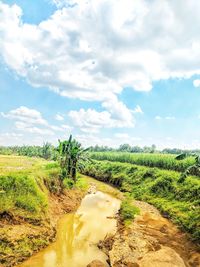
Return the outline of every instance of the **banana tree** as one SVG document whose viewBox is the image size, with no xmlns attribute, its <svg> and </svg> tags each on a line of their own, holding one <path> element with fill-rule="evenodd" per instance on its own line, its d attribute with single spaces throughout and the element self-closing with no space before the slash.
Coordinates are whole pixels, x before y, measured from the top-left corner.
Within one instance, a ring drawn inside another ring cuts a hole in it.
<svg viewBox="0 0 200 267">
<path fill-rule="evenodd" d="M 84 149 L 82 148 L 80 143 L 79 143 L 74 139 L 72 139 L 72 135 L 70 135 L 69 140 L 60 142 L 62 141 L 59 140 L 59 144 L 58 151 L 59 149 L 61 167 L 63 171 L 63 177 L 67 175 L 67 176 L 71 178 L 76 182 L 77 169 L 78 170 L 84 167 L 84 162 L 85 162 L 89 160 L 89 155 L 85 152 L 89 149 Z"/>
<path fill-rule="evenodd" d="M 179 181 L 180 182 L 184 182 L 188 175 L 193 174 L 199 175 L 200 173 L 200 154 L 194 153 L 183 153 L 179 155 L 174 159 L 178 160 L 182 160 L 188 157 L 194 157 L 195 161 L 195 163 L 188 167 L 186 169 L 181 175 Z"/>
<path fill-rule="evenodd" d="M 76 180 L 77 170 L 81 170 L 84 166 L 84 163 L 90 160 L 88 154 L 86 152 L 88 151 L 88 147 L 87 149 L 84 149 L 82 148 L 80 143 L 79 143 L 75 140 L 72 141 L 71 154 L 71 160 L 72 164 L 71 167 L 71 175 L 72 179 L 76 182 Z"/>
<path fill-rule="evenodd" d="M 60 164 L 62 171 L 62 173 L 63 177 L 67 175 L 69 176 L 70 175 L 71 167 L 71 159 L 70 154 L 72 143 L 72 135 L 70 135 L 69 139 L 64 141 L 59 141 L 58 151 L 60 156 Z"/>
</svg>

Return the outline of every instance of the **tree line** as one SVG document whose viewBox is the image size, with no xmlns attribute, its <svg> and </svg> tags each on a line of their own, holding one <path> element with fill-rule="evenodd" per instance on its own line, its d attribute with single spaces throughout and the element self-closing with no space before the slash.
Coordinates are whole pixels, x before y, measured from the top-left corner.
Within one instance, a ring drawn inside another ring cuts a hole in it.
<svg viewBox="0 0 200 267">
<path fill-rule="evenodd" d="M 47 142 L 40 146 L 29 146 L 25 145 L 21 146 L 0 146 L 0 154 L 9 155 L 13 155 L 11 154 L 17 155 L 33 157 L 39 157 L 51 160 L 55 160 L 58 159 L 58 152 L 57 147 L 56 147 L 51 144 Z M 200 149 L 189 150 L 174 148 L 166 148 L 162 150 L 158 150 L 154 144 L 150 146 L 146 146 L 142 147 L 138 146 L 132 146 L 128 144 L 121 144 L 118 148 L 114 148 L 106 146 L 100 146 L 98 145 L 94 146 L 90 146 L 87 150 L 91 152 L 95 152 L 116 151 L 134 153 L 153 153 L 172 154 L 193 153 L 200 153 Z"/>
<path fill-rule="evenodd" d="M 132 146 L 128 144 L 121 144 L 118 148 L 114 148 L 106 146 L 100 146 L 98 145 L 89 147 L 89 151 L 94 152 L 99 152 L 114 151 L 134 153 L 155 153 L 170 154 L 174 154 L 191 153 L 200 153 L 200 149 L 188 150 L 176 148 L 166 148 L 162 150 L 159 150 L 157 149 L 155 144 L 153 144 L 150 146 L 146 146 L 142 147 L 138 146 Z"/>
<path fill-rule="evenodd" d="M 10 146 L 6 147 L 4 146 L 0 146 L 0 154 L 3 155 L 15 155 L 33 157 L 38 157 L 43 158 L 49 160 L 56 160 L 58 157 L 58 152 L 56 148 L 51 144 L 47 142 L 42 145 L 44 146 L 29 146 L 25 145 L 21 146 Z"/>
</svg>

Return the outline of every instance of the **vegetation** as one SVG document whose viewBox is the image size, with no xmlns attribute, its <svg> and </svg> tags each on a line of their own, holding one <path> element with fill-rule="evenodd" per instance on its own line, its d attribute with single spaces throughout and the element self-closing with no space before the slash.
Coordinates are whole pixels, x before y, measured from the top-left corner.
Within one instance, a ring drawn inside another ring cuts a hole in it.
<svg viewBox="0 0 200 267">
<path fill-rule="evenodd" d="M 88 163 L 85 167 L 83 171 L 85 175 L 89 175 L 101 181 L 110 183 L 118 187 L 125 192 L 129 192 L 132 197 L 137 199 L 146 201 L 156 206 L 162 212 L 176 223 L 180 225 L 184 230 L 190 233 L 195 240 L 200 240 L 200 201 L 199 197 L 200 193 L 200 181 L 198 177 L 190 176 L 182 183 L 179 182 L 180 174 L 181 173 L 169 170 L 164 170 L 157 168 L 151 168 L 144 166 L 140 166 L 128 163 L 124 163 L 107 161 L 95 161 L 94 159 L 93 163 Z M 172 162 L 178 162 L 177 160 Z"/>
<path fill-rule="evenodd" d="M 21 156 L 14 156 L 0 155 L 0 221 L 1 225 L 0 230 L 0 266 L 12 266 L 20 261 L 24 260 L 26 257 L 31 256 L 33 252 L 46 246 L 52 241 L 55 235 L 55 231 L 54 227 L 59 214 L 61 215 L 64 211 L 65 203 L 65 199 L 70 199 L 67 210 L 75 208 L 79 203 L 83 194 L 81 189 L 85 190 L 86 186 L 82 180 L 78 179 L 76 186 L 81 190 L 75 190 L 63 192 L 63 187 L 70 188 L 75 185 L 71 179 L 66 177 L 62 181 L 61 170 L 58 162 L 45 160 L 40 158 L 33 158 Z M 49 146 L 47 144 L 46 149 L 47 155 L 49 150 Z"/>
<path fill-rule="evenodd" d="M 72 181 L 76 182 L 76 180 L 77 170 L 83 168 L 83 163 L 88 160 L 88 157 L 86 153 L 84 153 L 88 150 L 82 148 L 80 143 L 79 143 L 74 139 L 72 139 L 72 135 L 70 135 L 69 139 L 66 141 L 60 141 L 59 139 L 59 145 L 58 149 L 60 157 L 59 157 L 61 169 L 62 169 L 62 174 L 63 178 L 67 177 L 72 179 Z"/>
<path fill-rule="evenodd" d="M 56 160 L 57 158 L 58 153 L 55 147 L 49 143 L 47 142 L 42 146 L 18 146 L 6 147 L 0 146 L 0 154 L 3 155 L 14 155 L 23 156 L 34 157 L 38 157 L 43 158 L 49 160 Z"/>
<path fill-rule="evenodd" d="M 137 207 L 133 205 L 133 199 L 128 195 L 126 195 L 125 199 L 122 200 L 121 207 L 119 213 L 120 211 L 120 215 L 121 219 L 126 223 L 124 224 L 129 224 L 135 217 L 140 212 L 138 207 L 137 209 Z"/>
<path fill-rule="evenodd" d="M 179 155 L 176 158 L 176 160 L 183 160 L 188 157 L 194 157 L 195 161 L 194 163 L 187 167 L 181 175 L 179 181 L 180 182 L 181 182 L 185 181 L 186 177 L 191 174 L 194 174 L 200 176 L 200 154 L 190 153 L 183 153 Z"/>
<path fill-rule="evenodd" d="M 166 148 L 162 150 L 157 150 L 155 145 L 141 147 L 136 145 L 137 146 L 132 146 L 126 143 L 121 145 L 117 148 L 114 148 L 106 146 L 101 146 L 97 145 L 95 146 L 91 146 L 89 149 L 90 152 L 107 152 L 111 151 L 120 152 L 139 153 L 152 153 L 169 154 L 173 154 L 190 153 L 200 153 L 200 150 L 197 149 L 193 150 L 189 150 L 174 148 Z"/>
<path fill-rule="evenodd" d="M 94 152 L 90 153 L 91 158 L 98 160 L 107 160 L 117 162 L 123 162 L 150 167 L 156 167 L 164 169 L 177 171 L 182 172 L 187 168 L 195 163 L 195 161 L 193 157 L 188 157 L 183 160 L 179 161 L 176 160 L 174 155 L 166 154 L 157 154 L 145 153 L 147 154 L 141 153 L 137 153 L 117 152 Z"/>
<path fill-rule="evenodd" d="M 23 217 L 25 219 L 31 219 L 37 220 L 41 219 L 43 215 L 47 212 L 48 208 L 48 190 L 52 192 L 58 192 L 60 189 L 59 179 L 60 173 L 60 169 L 58 165 L 59 164 L 51 163 L 41 159 L 11 156 L 0 156 L 0 218 L 4 213 L 9 214 L 15 216 L 15 215 Z"/>
<path fill-rule="evenodd" d="M 166 148 L 162 150 L 161 151 L 157 150 L 155 145 L 149 146 L 140 147 L 136 145 L 137 146 L 132 146 L 128 144 L 123 144 L 118 147 L 119 148 L 114 148 L 106 146 L 97 146 L 99 145 L 89 147 L 87 151 L 94 152 L 110 152 L 108 151 L 119 152 L 140 153 L 151 153 L 168 154 L 172 154 L 177 155 L 183 153 L 200 153 L 200 150 L 186 150 L 174 148 Z M 33 157 L 37 157 L 46 158 L 46 148 L 49 147 L 50 149 L 50 153 L 48 153 L 48 155 L 47 159 L 49 159 L 56 160 L 58 156 L 58 152 L 56 148 L 52 145 L 48 143 L 46 143 L 42 146 L 10 146 L 6 147 L 4 146 L 0 146 L 0 154 L 3 155 L 17 155 Z"/>
</svg>

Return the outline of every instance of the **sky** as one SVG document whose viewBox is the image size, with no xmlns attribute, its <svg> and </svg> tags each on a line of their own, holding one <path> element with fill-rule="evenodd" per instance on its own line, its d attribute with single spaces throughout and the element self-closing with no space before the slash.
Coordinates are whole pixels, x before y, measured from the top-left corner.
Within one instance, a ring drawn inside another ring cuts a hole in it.
<svg viewBox="0 0 200 267">
<path fill-rule="evenodd" d="M 200 148 L 200 37 L 199 33 L 200 21 L 200 1 L 192 0 L 117 0 L 36 0 L 32 1 L 22 0 L 0 0 L 0 145 L 21 145 L 25 144 L 40 145 L 47 141 L 56 144 L 59 139 L 64 140 L 71 134 L 85 146 L 90 146 L 95 144 L 116 147 L 124 143 L 142 146 L 155 144 L 159 149 L 176 147 L 181 148 Z"/>
</svg>

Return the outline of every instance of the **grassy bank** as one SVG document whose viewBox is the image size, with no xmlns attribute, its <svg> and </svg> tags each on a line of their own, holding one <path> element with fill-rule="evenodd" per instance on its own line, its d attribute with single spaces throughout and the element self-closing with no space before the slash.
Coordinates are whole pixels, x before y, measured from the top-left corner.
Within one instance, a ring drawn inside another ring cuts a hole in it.
<svg viewBox="0 0 200 267">
<path fill-rule="evenodd" d="M 48 192 L 56 192 L 60 190 L 60 186 L 59 181 L 60 170 L 56 163 L 50 163 L 44 160 L 33 158 L 32 159 L 24 157 L 10 156 L 0 156 L 0 212 L 1 216 L 6 213 L 15 216 L 19 216 L 24 219 L 30 219 L 30 218 L 38 220 L 42 219 L 42 217 L 48 210 Z"/>
<path fill-rule="evenodd" d="M 156 206 L 163 213 L 180 226 L 184 230 L 191 234 L 192 238 L 197 241 L 200 241 L 200 210 L 199 206 L 200 202 L 199 198 L 200 192 L 200 183 L 199 178 L 194 176 L 188 177 L 184 183 L 178 183 L 178 178 L 180 177 L 180 173 L 174 171 L 164 170 L 157 168 L 149 168 L 144 166 L 140 166 L 127 163 L 123 163 L 106 161 L 95 161 L 87 165 L 84 170 L 84 174 L 89 175 L 101 181 L 107 182 L 119 187 L 122 191 L 129 192 L 134 198 L 146 201 Z"/>
<path fill-rule="evenodd" d="M 163 169 L 172 170 L 181 172 L 194 163 L 194 158 L 190 157 L 187 158 L 181 161 L 177 161 L 175 158 L 175 155 L 167 154 L 142 153 L 137 153 L 119 152 L 94 152 L 90 153 L 91 157 L 96 160 L 106 160 L 116 162 L 121 162 L 134 164 L 144 166 L 151 167 L 155 167 Z"/>
<path fill-rule="evenodd" d="M 65 190 L 61 185 L 60 175 L 61 171 L 57 163 L 35 158 L 31 158 L 18 156 L 0 156 L 0 244 L 0 265 L 7 266 L 12 266 L 18 262 L 22 261 L 34 252 L 47 245 L 53 240 L 56 232 L 55 228 L 58 217 L 67 211 L 74 210 L 80 202 L 82 195 L 82 191 L 78 190 Z"/>
</svg>

